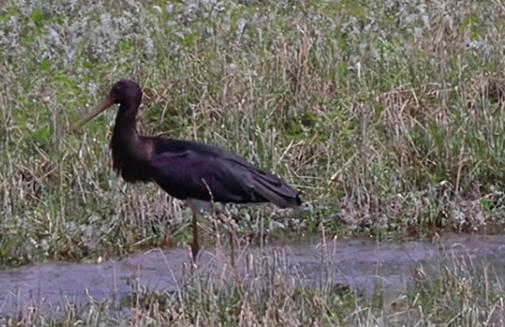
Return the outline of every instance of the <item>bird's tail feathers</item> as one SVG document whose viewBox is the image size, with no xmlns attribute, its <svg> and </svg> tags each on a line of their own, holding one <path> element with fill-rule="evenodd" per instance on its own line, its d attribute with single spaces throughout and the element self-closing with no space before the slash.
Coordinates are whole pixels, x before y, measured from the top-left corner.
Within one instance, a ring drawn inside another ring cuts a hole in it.
<svg viewBox="0 0 505 327">
<path fill-rule="evenodd" d="M 254 188 L 257 193 L 262 197 L 271 202 L 277 206 L 281 208 L 296 208 L 302 205 L 302 201 L 301 200 L 298 192 L 294 190 L 288 185 L 281 180 L 272 175 L 260 174 L 254 174 Z"/>
</svg>

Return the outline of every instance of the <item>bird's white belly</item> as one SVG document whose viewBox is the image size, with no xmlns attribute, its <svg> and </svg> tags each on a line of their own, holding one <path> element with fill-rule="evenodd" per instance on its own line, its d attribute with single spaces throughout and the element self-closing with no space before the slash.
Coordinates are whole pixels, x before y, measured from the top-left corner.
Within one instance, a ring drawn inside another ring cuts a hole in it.
<svg viewBox="0 0 505 327">
<path fill-rule="evenodd" d="M 197 199 L 185 199 L 186 202 L 193 212 L 203 212 L 201 211 L 211 212 L 212 210 L 212 204 L 211 202 Z"/>
</svg>

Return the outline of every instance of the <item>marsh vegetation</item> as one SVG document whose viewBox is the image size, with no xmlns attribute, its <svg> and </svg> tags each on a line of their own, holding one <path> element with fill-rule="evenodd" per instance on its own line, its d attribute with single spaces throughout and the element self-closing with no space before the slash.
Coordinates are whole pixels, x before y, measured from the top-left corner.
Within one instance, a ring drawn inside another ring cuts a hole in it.
<svg viewBox="0 0 505 327">
<path fill-rule="evenodd" d="M 145 94 L 140 123 L 141 132 L 197 140 L 225 147 L 278 174 L 303 192 L 303 197 L 312 207 L 300 217 L 266 208 L 228 208 L 237 219 L 241 238 L 255 244 L 273 242 L 284 235 L 310 235 L 324 230 L 328 237 L 430 238 L 437 233 L 501 233 L 505 220 L 503 196 L 505 148 L 504 120 L 505 68 L 503 49 L 505 34 L 505 7 L 498 1 L 409 1 L 405 0 L 353 1 L 238 1 L 224 0 L 158 1 L 54 1 L 5 1 L 0 4 L 0 265 L 9 266 L 35 263 L 50 259 L 79 260 L 118 257 L 165 244 L 186 245 L 189 236 L 188 209 L 153 186 L 127 185 L 112 172 L 108 144 L 114 111 L 98 119 L 80 132 L 71 127 L 119 78 L 133 78 L 143 85 Z M 262 292 L 245 293 L 233 288 L 223 293 L 209 287 L 188 288 L 165 306 L 153 296 L 135 321 L 150 325 L 176 315 L 186 322 L 208 324 L 347 324 L 353 313 L 366 312 L 356 324 L 375 325 L 384 317 L 381 305 L 349 295 L 337 296 L 330 290 L 288 290 L 270 283 Z M 456 267 L 440 271 L 440 277 L 425 290 L 431 296 L 411 298 L 410 306 L 423 305 L 422 324 L 442 322 L 474 326 L 503 302 L 502 291 L 482 294 L 477 275 L 462 280 L 469 272 Z M 65 324 L 78 319 L 90 325 L 103 322 L 99 309 L 85 319 L 70 312 Z M 213 246 L 217 227 L 210 221 L 202 223 L 208 247 Z M 255 306 L 275 299 L 284 306 Z"/>
</svg>

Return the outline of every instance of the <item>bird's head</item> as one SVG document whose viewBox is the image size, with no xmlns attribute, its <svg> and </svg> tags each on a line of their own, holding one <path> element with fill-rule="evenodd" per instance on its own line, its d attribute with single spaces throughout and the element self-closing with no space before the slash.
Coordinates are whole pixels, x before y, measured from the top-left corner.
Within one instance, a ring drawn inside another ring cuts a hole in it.
<svg viewBox="0 0 505 327">
<path fill-rule="evenodd" d="M 129 80 L 120 80 L 113 85 L 109 93 L 96 108 L 80 121 L 76 126 L 81 127 L 82 126 L 110 107 L 114 104 L 120 104 L 124 109 L 122 110 L 134 111 L 133 114 L 135 114 L 141 102 L 142 96 L 142 91 L 140 87 L 136 82 Z"/>
<path fill-rule="evenodd" d="M 140 101 L 142 96 L 142 91 L 140 87 L 136 82 L 129 80 L 120 80 L 113 85 L 107 97 L 114 103 L 118 103 L 119 104 L 124 103 L 128 103 L 134 101 Z"/>
</svg>

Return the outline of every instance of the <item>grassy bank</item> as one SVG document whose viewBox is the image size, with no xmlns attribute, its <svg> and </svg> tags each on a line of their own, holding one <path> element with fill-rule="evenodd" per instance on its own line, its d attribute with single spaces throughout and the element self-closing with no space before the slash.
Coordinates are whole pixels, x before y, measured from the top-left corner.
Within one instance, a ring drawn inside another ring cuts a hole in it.
<svg viewBox="0 0 505 327">
<path fill-rule="evenodd" d="M 281 175 L 303 192 L 303 198 L 313 205 L 313 210 L 302 218 L 284 219 L 263 209 L 236 212 L 242 232 L 257 240 L 259 234 L 312 233 L 324 225 L 327 232 L 344 235 L 365 234 L 383 237 L 391 234 L 421 236 L 440 230 L 473 231 L 499 228 L 504 224 L 502 196 L 505 149 L 503 98 L 505 88 L 503 51 L 505 22 L 501 5 L 471 1 L 424 2 L 420 1 L 373 1 L 357 3 L 353 1 L 207 1 L 171 2 L 149 1 L 138 4 L 109 2 L 17 1 L 3 3 L 0 12 L 0 156 L 0 264 L 19 264 L 51 258 L 80 259 L 84 257 L 120 255 L 162 243 L 164 239 L 180 244 L 187 239 L 187 209 L 152 186 L 126 185 L 112 173 L 108 145 L 114 110 L 89 125 L 85 131 L 73 131 L 72 124 L 107 92 L 112 83 L 121 78 L 133 78 L 146 88 L 140 123 L 142 132 L 203 141 L 227 148 Z M 212 240 L 212 224 L 204 224 L 205 234 Z"/>
</svg>

